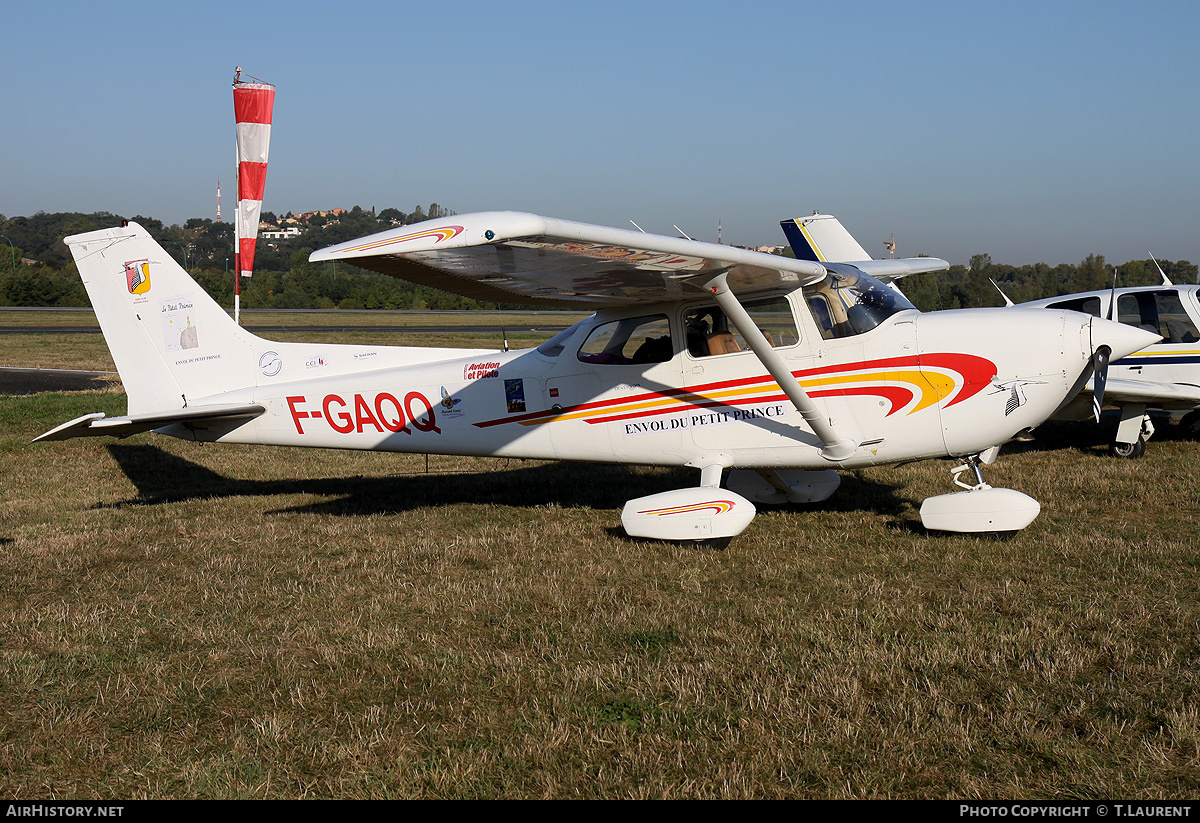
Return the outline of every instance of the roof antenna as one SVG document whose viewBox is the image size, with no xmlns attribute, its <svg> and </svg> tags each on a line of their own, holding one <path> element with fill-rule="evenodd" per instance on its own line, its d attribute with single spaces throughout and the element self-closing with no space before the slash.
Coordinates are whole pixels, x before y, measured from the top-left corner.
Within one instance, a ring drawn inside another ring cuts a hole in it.
<svg viewBox="0 0 1200 823">
<path fill-rule="evenodd" d="M 631 219 L 630 218 L 629 222 L 634 225 L 637 229 L 643 233 L 646 233 L 644 229 Z"/>
<path fill-rule="evenodd" d="M 1013 307 L 1014 305 L 1013 301 L 1007 296 L 993 278 L 989 278 L 989 280 L 999 293 L 1004 300 L 1005 304 L 1005 307 Z"/>
<path fill-rule="evenodd" d="M 507 352 L 510 350 L 505 327 L 502 316 L 501 315 L 502 346 L 502 351 Z M 500 304 L 496 303 L 496 308 L 498 313 L 501 313 Z"/>
<path fill-rule="evenodd" d="M 1170 286 L 1174 285 L 1168 277 L 1163 271 L 1157 260 L 1151 255 L 1150 256 L 1159 272 L 1162 279 L 1161 285 L 1166 286 Z"/>
</svg>

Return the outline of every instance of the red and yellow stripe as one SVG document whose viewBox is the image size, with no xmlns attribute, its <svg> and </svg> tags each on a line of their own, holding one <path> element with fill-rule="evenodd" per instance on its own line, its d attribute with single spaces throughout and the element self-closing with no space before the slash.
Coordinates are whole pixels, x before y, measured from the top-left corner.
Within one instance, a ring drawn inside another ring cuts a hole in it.
<svg viewBox="0 0 1200 823">
<path fill-rule="evenodd" d="M 377 249 L 389 245 L 427 238 L 435 238 L 435 242 L 440 243 L 455 236 L 465 229 L 461 226 L 454 225 L 425 230 L 396 237 L 383 239 L 340 250 L 340 253 L 360 252 Z"/>
<path fill-rule="evenodd" d="M 652 514 L 660 516 L 665 516 L 710 510 L 719 515 L 731 511 L 735 504 L 732 500 L 713 500 L 705 502 L 639 511 L 638 514 Z"/>
<path fill-rule="evenodd" d="M 990 384 L 995 372 L 995 364 L 984 358 L 969 354 L 946 353 L 926 355 L 883 359 L 792 372 L 810 397 L 855 396 L 876 396 L 888 402 L 887 416 L 906 409 L 906 414 L 914 414 L 944 401 L 947 408 L 968 399 Z M 525 426 L 580 419 L 590 424 L 605 423 L 670 414 L 691 409 L 749 405 L 787 400 L 786 396 L 769 374 L 754 377 L 715 382 L 690 388 L 645 392 L 629 396 L 589 402 L 561 409 L 552 409 L 476 423 L 477 428 L 513 422 Z"/>
</svg>

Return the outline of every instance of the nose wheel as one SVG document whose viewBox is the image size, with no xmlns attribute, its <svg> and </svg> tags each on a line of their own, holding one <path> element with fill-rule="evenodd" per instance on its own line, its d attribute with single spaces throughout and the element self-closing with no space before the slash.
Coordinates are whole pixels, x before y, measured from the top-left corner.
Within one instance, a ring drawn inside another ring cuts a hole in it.
<svg viewBox="0 0 1200 823">
<path fill-rule="evenodd" d="M 1110 445 L 1109 450 L 1110 455 L 1120 458 L 1129 459 L 1137 459 L 1144 455 L 1146 448 L 1146 440 L 1144 436 L 1139 435 L 1135 441 L 1131 443 L 1127 443 L 1115 442 Z"/>
<path fill-rule="evenodd" d="M 1109 454 L 1117 458 L 1134 459 L 1142 457 L 1146 449 L 1146 442 L 1153 436 L 1155 429 L 1150 417 L 1145 411 L 1145 406 L 1141 404 L 1129 404 L 1121 408 L 1122 417 L 1115 441 L 1110 445 Z"/>
</svg>

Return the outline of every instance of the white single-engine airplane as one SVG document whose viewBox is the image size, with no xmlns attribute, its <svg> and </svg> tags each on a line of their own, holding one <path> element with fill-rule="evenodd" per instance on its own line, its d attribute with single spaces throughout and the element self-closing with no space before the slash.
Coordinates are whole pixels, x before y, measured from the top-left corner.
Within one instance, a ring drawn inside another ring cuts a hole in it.
<svg viewBox="0 0 1200 823">
<path fill-rule="evenodd" d="M 1163 273 L 1163 282 L 1156 286 L 1128 287 L 1067 295 L 1022 303 L 1017 306 L 1061 310 L 1072 310 L 1098 317 L 1105 317 L 1161 336 L 1161 341 L 1144 349 L 1113 361 L 1102 393 L 1107 402 L 1120 407 L 1121 419 L 1115 440 L 1109 451 L 1118 457 L 1137 458 L 1144 454 L 1146 442 L 1155 432 L 1147 408 L 1187 412 L 1180 421 L 1181 428 L 1193 437 L 1200 435 L 1200 285 L 1174 285 Z M 1082 396 L 1054 416 L 1063 419 L 1086 419 L 1096 413 L 1089 396 Z"/>
<path fill-rule="evenodd" d="M 952 475 L 962 490 L 924 500 L 920 514 L 927 529 L 967 532 L 1013 532 L 1033 522 L 1040 504 L 1018 491 L 988 487 L 979 471 L 1015 433 L 1044 421 L 1079 390 L 1098 363 L 1143 349 L 1158 335 L 1072 311 L 975 310 L 922 313 L 877 278 L 946 269 L 945 261 L 928 258 L 832 262 L 862 250 L 833 217 L 808 218 L 805 227 L 816 247 L 835 250 L 822 261 L 792 259 L 732 247 L 509 212 L 456 215 L 390 230 L 313 253 L 312 261 L 341 261 L 479 299 L 595 309 L 595 313 L 532 350 L 512 351 L 282 343 L 259 338 L 239 327 L 136 223 L 67 238 L 128 395 L 128 415 L 114 419 L 95 413 L 61 425 L 37 440 L 96 435 L 126 436 L 148 430 L 200 441 L 685 466 L 699 470 L 699 485 L 629 500 L 621 520 L 631 537 L 701 541 L 737 535 L 752 521 L 757 503 L 816 502 L 832 495 L 842 469 L 949 456 L 962 459 Z M 974 485 L 957 479 L 973 470 Z"/>
</svg>

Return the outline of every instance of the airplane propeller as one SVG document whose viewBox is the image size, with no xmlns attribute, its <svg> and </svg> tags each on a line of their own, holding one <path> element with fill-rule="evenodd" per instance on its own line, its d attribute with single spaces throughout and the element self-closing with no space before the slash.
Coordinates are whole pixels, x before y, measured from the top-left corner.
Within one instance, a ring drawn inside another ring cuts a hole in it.
<svg viewBox="0 0 1200 823">
<path fill-rule="evenodd" d="M 1092 361 L 1094 373 L 1093 408 L 1095 421 L 1099 423 L 1107 379 L 1111 353 L 1111 349 L 1107 346 L 1102 345 L 1094 350 Z"/>
<path fill-rule="evenodd" d="M 1111 354 L 1111 348 L 1102 344 L 1094 349 L 1092 360 L 1094 376 L 1093 381 L 1093 412 L 1095 421 L 1099 424 Z M 1117 296 L 1116 291 L 1118 274 L 1115 270 L 1111 289 L 1106 320 L 1112 321 L 1116 320 L 1116 304 Z"/>
</svg>

